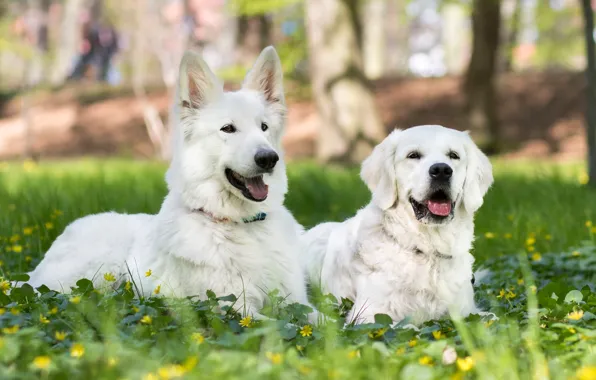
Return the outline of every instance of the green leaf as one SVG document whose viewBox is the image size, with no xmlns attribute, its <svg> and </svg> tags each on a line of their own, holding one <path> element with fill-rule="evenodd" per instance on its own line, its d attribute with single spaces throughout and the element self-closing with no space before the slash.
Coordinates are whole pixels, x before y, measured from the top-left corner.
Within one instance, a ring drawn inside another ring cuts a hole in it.
<svg viewBox="0 0 596 380">
<path fill-rule="evenodd" d="M 575 303 L 579 304 L 583 299 L 583 295 L 581 291 L 577 290 L 572 290 L 566 294 L 564 302 L 567 303 Z"/>
<path fill-rule="evenodd" d="M 376 324 L 389 325 L 391 325 L 393 322 L 392 318 L 386 314 L 384 314 L 378 313 L 380 314 L 375 314 L 374 319 Z"/>
</svg>

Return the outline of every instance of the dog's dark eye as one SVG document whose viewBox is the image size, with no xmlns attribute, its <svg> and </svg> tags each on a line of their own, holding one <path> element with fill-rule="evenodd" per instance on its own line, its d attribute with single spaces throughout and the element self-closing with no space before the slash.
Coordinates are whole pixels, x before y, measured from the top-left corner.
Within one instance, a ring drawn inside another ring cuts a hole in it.
<svg viewBox="0 0 596 380">
<path fill-rule="evenodd" d="M 415 151 L 414 152 L 410 152 L 407 156 L 408 159 L 419 159 L 421 158 L 421 154 L 419 152 Z"/>
<path fill-rule="evenodd" d="M 451 150 L 448 154 L 448 157 L 453 160 L 459 160 L 460 157 L 459 156 L 456 152 L 452 151 Z"/>
<path fill-rule="evenodd" d="M 265 123 L 261 123 L 261 128 L 263 132 L 267 131 L 268 129 L 268 125 Z"/>
<path fill-rule="evenodd" d="M 228 124 L 226 125 L 220 129 L 222 131 L 226 133 L 233 133 L 237 131 L 236 127 L 235 126 L 231 124 Z"/>
</svg>

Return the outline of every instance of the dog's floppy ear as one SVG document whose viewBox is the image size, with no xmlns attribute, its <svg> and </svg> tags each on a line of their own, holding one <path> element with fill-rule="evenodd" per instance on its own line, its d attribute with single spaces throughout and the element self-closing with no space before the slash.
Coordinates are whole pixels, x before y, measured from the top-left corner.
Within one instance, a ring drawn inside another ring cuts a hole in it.
<svg viewBox="0 0 596 380">
<path fill-rule="evenodd" d="M 178 94 L 180 103 L 183 108 L 194 109 L 199 109 L 211 100 L 222 94 L 223 90 L 223 86 L 198 53 L 190 51 L 186 51 L 181 61 L 179 73 Z"/>
<path fill-rule="evenodd" d="M 488 158 L 476 145 L 470 137 L 468 132 L 464 132 L 466 141 L 465 145 L 467 160 L 466 176 L 463 191 L 463 203 L 465 208 L 469 213 L 473 214 L 482 206 L 484 196 L 494 181 L 492 170 L 492 166 Z"/>
<path fill-rule="evenodd" d="M 243 88 L 254 90 L 260 92 L 263 96 L 266 102 L 271 105 L 280 105 L 284 106 L 285 102 L 283 86 L 283 71 L 279 57 L 274 47 L 268 45 L 260 54 L 252 68 L 247 74 L 243 83 Z"/>
<path fill-rule="evenodd" d="M 397 200 L 398 194 L 394 165 L 396 148 L 398 137 L 402 130 L 395 130 L 378 145 L 373 150 L 370 156 L 363 161 L 361 171 L 361 178 L 368 186 L 372 194 L 372 199 L 375 204 L 383 210 L 386 210 L 393 206 Z"/>
</svg>

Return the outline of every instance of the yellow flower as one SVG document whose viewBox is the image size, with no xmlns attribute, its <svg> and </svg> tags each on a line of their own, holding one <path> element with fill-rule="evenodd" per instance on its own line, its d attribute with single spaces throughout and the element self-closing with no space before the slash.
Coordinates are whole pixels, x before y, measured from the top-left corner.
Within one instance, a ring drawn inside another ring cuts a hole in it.
<svg viewBox="0 0 596 380">
<path fill-rule="evenodd" d="M 30 262 L 32 261 L 32 257 L 30 256 L 25 256 L 25 260 L 26 262 Z"/>
<path fill-rule="evenodd" d="M 536 294 L 537 290 L 537 287 L 535 285 L 531 285 L 529 288 L 532 293 L 532 294 Z"/>
<path fill-rule="evenodd" d="M 580 256 L 581 253 L 580 252 L 576 250 L 577 251 L 573 251 L 572 254 L 572 256 Z"/>
<path fill-rule="evenodd" d="M 582 367 L 577 371 L 576 376 L 578 380 L 591 380 L 596 379 L 596 366 L 586 366 Z"/>
<path fill-rule="evenodd" d="M 582 172 L 582 173 L 578 175 L 578 180 L 579 184 L 584 185 L 588 184 L 589 180 L 589 176 L 586 172 Z"/>
<path fill-rule="evenodd" d="M 130 281 L 126 281 L 125 285 L 125 289 L 126 291 L 130 291 L 131 289 L 131 283 Z"/>
<path fill-rule="evenodd" d="M 16 253 L 21 253 L 23 249 L 21 245 L 13 245 L 12 247 L 12 251 Z"/>
<path fill-rule="evenodd" d="M 57 307 L 53 307 L 53 308 L 49 310 L 49 314 L 52 315 L 54 315 L 58 313 L 58 309 Z"/>
<path fill-rule="evenodd" d="M 196 332 L 191 335 L 191 340 L 196 343 L 198 344 L 202 344 L 203 343 L 205 339 L 203 335 L 200 332 Z"/>
<path fill-rule="evenodd" d="M 513 293 L 510 289 L 505 297 L 509 300 L 510 299 L 512 299 L 516 297 L 516 295 L 517 294 Z"/>
<path fill-rule="evenodd" d="M 543 323 L 541 324 L 540 325 L 541 328 L 546 328 L 546 324 Z"/>
<path fill-rule="evenodd" d="M 54 225 L 52 222 L 46 222 L 45 224 L 45 228 L 49 230 L 52 229 L 53 229 Z"/>
<path fill-rule="evenodd" d="M 83 345 L 79 343 L 75 343 L 71 348 L 70 353 L 71 357 L 76 358 L 80 358 L 84 355 L 85 351 L 85 349 Z"/>
<path fill-rule="evenodd" d="M 154 289 L 153 293 L 156 295 L 160 294 L 161 286 L 161 284 L 159 285 Z"/>
<path fill-rule="evenodd" d="M 486 322 L 485 323 L 485 327 L 487 327 L 487 328 L 491 326 L 494 322 L 494 320 L 492 319 Z"/>
<path fill-rule="evenodd" d="M 312 334 L 313 330 L 311 326 L 310 325 L 306 325 L 302 327 L 300 331 L 300 335 L 304 337 L 310 337 Z"/>
<path fill-rule="evenodd" d="M 548 234 L 546 235 L 545 236 L 545 240 L 549 241 L 552 240 L 552 235 Z"/>
<path fill-rule="evenodd" d="M 109 273 L 105 273 L 103 277 L 104 277 L 104 280 L 108 282 L 112 282 L 116 281 L 116 280 L 115 276 L 111 273 L 107 272 Z"/>
<path fill-rule="evenodd" d="M 70 298 L 70 302 L 73 304 L 79 304 L 81 300 L 81 297 L 79 296 L 75 296 Z"/>
<path fill-rule="evenodd" d="M 404 347 L 399 347 L 396 351 L 396 355 L 402 355 L 406 352 L 406 348 Z"/>
<path fill-rule="evenodd" d="M 150 268 L 149 270 L 145 272 L 145 277 L 150 277 L 152 275 L 152 271 Z"/>
<path fill-rule="evenodd" d="M 8 335 L 10 334 L 14 334 L 18 332 L 20 328 L 18 325 L 15 325 L 11 327 L 6 327 L 2 329 L 2 331 L 3 333 Z"/>
<path fill-rule="evenodd" d="M 486 232 L 485 234 L 485 238 L 487 239 L 491 239 L 495 238 L 496 235 L 494 233 L 490 232 Z"/>
<path fill-rule="evenodd" d="M 432 365 L 432 358 L 429 356 L 425 355 L 418 360 L 421 365 L 425 365 L 429 366 Z"/>
<path fill-rule="evenodd" d="M 152 373 L 150 373 L 146 374 L 143 378 L 143 380 L 157 380 L 159 379 L 158 376 Z"/>
<path fill-rule="evenodd" d="M 198 361 L 197 357 L 193 356 L 192 356 L 190 357 L 189 357 L 184 361 L 182 366 L 184 370 L 188 372 L 194 368 L 198 362 Z"/>
<path fill-rule="evenodd" d="M 542 258 L 541 254 L 537 252 L 533 254 L 531 258 L 532 258 L 533 261 L 540 261 Z"/>
<path fill-rule="evenodd" d="M 35 162 L 29 159 L 28 159 L 23 162 L 23 169 L 27 172 L 29 172 L 33 171 L 36 167 L 37 166 Z"/>
<path fill-rule="evenodd" d="M 144 315 L 140 320 L 141 323 L 143 324 L 147 324 L 147 325 L 152 323 L 152 318 L 148 315 Z"/>
<path fill-rule="evenodd" d="M 306 376 L 307 375 L 311 373 L 311 368 L 308 367 L 304 365 L 300 365 L 298 368 L 298 370 L 301 374 Z"/>
<path fill-rule="evenodd" d="M 133 312 L 138 313 L 140 309 L 137 307 L 133 305 L 132 308 Z"/>
<path fill-rule="evenodd" d="M 575 321 L 582 319 L 584 314 L 583 310 L 578 310 L 571 312 L 567 315 L 567 319 L 573 320 L 577 320 Z"/>
<path fill-rule="evenodd" d="M 42 324 L 49 324 L 50 322 L 48 318 L 42 315 L 40 315 L 39 319 Z"/>
<path fill-rule="evenodd" d="M 108 363 L 107 363 L 109 367 L 112 367 L 116 365 L 118 361 L 116 361 L 118 360 L 112 357 L 111 357 L 109 358 L 108 359 Z"/>
<path fill-rule="evenodd" d="M 466 372 L 470 370 L 474 367 L 474 361 L 471 356 L 470 358 L 469 356 L 465 358 L 458 358 L 456 362 L 458 367 L 461 371 Z"/>
<path fill-rule="evenodd" d="M 273 364 L 277 365 L 282 363 L 283 359 L 283 358 L 282 354 L 278 353 L 267 352 L 266 355 L 266 356 Z"/>
<path fill-rule="evenodd" d="M 568 330 L 571 334 L 575 334 L 576 332 L 576 330 L 575 329 L 571 327 L 572 328 L 568 328 Z"/>
<path fill-rule="evenodd" d="M 248 328 L 249 327 L 252 325 L 252 318 L 251 316 L 247 316 L 239 321 L 240 326 Z"/>
<path fill-rule="evenodd" d="M 594 234 L 596 234 L 596 227 L 592 227 L 591 229 L 591 233 Z"/>
<path fill-rule="evenodd" d="M 20 312 L 18 308 L 14 307 L 12 307 L 10 311 L 11 313 L 12 314 L 16 316 L 20 315 Z"/>
<path fill-rule="evenodd" d="M 1 291 L 5 294 L 7 294 L 11 287 L 11 286 L 10 282 L 6 280 L 2 280 L 0 283 L 0 291 Z"/>
<path fill-rule="evenodd" d="M 536 239 L 533 237 L 528 237 L 526 240 L 526 244 L 527 246 L 531 246 L 535 244 L 536 243 Z"/>
<path fill-rule="evenodd" d="M 42 370 L 46 370 L 50 367 L 51 361 L 50 357 L 46 356 L 38 356 L 34 358 L 33 362 L 33 366 L 38 369 Z"/>
<path fill-rule="evenodd" d="M 591 228 L 593 224 L 591 220 L 587 220 L 585 223 L 585 225 L 587 228 Z"/>
<path fill-rule="evenodd" d="M 375 338 L 379 338 L 383 336 L 387 330 L 387 328 L 383 328 L 370 332 L 369 333 L 369 337 L 374 339 Z"/>
<path fill-rule="evenodd" d="M 535 247 L 533 246 L 528 246 L 527 249 L 528 252 L 532 252 L 535 251 Z"/>
<path fill-rule="evenodd" d="M 26 235 L 31 235 L 33 232 L 33 228 L 29 227 L 25 227 L 23 230 L 23 234 Z"/>
<path fill-rule="evenodd" d="M 352 359 L 361 357 L 360 356 L 360 351 L 358 350 L 353 350 L 348 353 L 348 358 Z"/>
<path fill-rule="evenodd" d="M 417 340 L 413 339 L 408 342 L 409 347 L 415 347 L 417 344 Z"/>
<path fill-rule="evenodd" d="M 440 330 L 435 330 L 437 331 L 433 331 L 432 334 L 435 340 L 439 340 L 443 338 L 444 336 Z"/>
<path fill-rule="evenodd" d="M 58 341 L 64 341 L 67 335 L 67 333 L 62 331 L 56 331 L 55 334 L 55 339 Z"/>
<path fill-rule="evenodd" d="M 504 233 L 504 238 L 507 239 L 512 239 L 512 234 L 510 233 L 506 233 L 505 235 Z"/>
<path fill-rule="evenodd" d="M 180 365 L 170 365 L 168 366 L 159 368 L 157 372 L 160 378 L 163 379 L 167 379 L 178 378 L 184 376 L 185 372 L 186 372 L 184 368 Z"/>
<path fill-rule="evenodd" d="M 501 289 L 498 296 L 496 297 L 498 298 L 502 298 L 506 295 L 506 291 L 503 289 Z"/>
<path fill-rule="evenodd" d="M 54 215 L 59 216 L 63 215 L 63 211 L 57 209 L 56 208 L 53 212 Z"/>
<path fill-rule="evenodd" d="M 523 285 L 524 283 L 524 279 L 521 278 L 517 280 L 518 285 Z"/>
<path fill-rule="evenodd" d="M 0 308 L 0 315 L 3 315 L 5 312 L 6 311 L 5 308 Z"/>
</svg>

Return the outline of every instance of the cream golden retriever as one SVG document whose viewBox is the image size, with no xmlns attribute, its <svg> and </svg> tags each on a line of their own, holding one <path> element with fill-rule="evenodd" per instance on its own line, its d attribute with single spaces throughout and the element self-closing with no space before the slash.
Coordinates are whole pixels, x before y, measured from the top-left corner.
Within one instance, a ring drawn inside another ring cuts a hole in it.
<svg viewBox="0 0 596 380">
<path fill-rule="evenodd" d="M 388 314 L 396 322 L 409 318 L 412 323 L 417 324 L 444 316 L 450 311 L 465 316 L 475 313 L 485 315 L 475 306 L 472 268 L 474 259 L 470 252 L 474 238 L 474 215 L 483 203 L 483 197 L 493 182 L 492 168 L 488 159 L 474 143 L 467 133 L 434 125 L 425 125 L 403 130 L 395 130 L 381 143 L 363 163 L 360 175 L 372 193 L 372 201 L 353 217 L 342 223 L 325 223 L 317 226 L 302 235 L 308 249 L 305 259 L 311 282 L 322 287 L 323 292 L 354 300 L 354 305 L 348 316 L 348 322 L 364 323 L 373 322 L 376 313 Z"/>
</svg>

